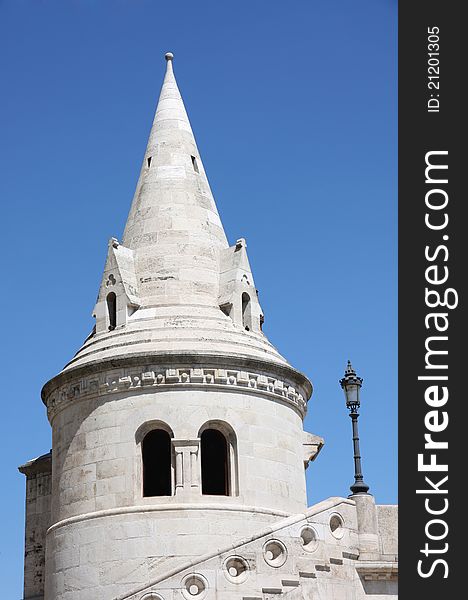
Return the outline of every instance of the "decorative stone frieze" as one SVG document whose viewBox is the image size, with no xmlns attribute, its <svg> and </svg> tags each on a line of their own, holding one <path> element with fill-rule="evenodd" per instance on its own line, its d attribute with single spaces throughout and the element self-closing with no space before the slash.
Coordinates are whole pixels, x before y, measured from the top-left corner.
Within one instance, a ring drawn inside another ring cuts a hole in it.
<svg viewBox="0 0 468 600">
<path fill-rule="evenodd" d="M 48 409 L 49 420 L 53 419 L 57 413 L 71 403 L 94 396 L 104 396 L 126 391 L 150 388 L 155 391 L 171 389 L 177 387 L 187 386 L 196 388 L 210 386 L 214 388 L 226 388 L 263 395 L 287 403 L 303 417 L 306 413 L 307 405 L 303 395 L 287 381 L 282 380 L 254 372 L 236 369 L 196 368 L 182 366 L 178 368 L 166 368 L 159 366 L 148 367 L 143 371 L 130 367 L 95 373 L 67 383 L 50 393 L 44 400 Z"/>
</svg>

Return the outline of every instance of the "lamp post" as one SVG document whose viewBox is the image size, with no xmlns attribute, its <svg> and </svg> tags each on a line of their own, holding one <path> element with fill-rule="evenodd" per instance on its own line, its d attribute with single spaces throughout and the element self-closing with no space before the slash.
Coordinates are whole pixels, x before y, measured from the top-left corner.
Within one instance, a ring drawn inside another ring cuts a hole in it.
<svg viewBox="0 0 468 600">
<path fill-rule="evenodd" d="M 362 472 L 360 450 L 359 445 L 358 422 L 360 402 L 360 390 L 363 379 L 357 376 L 352 366 L 350 361 L 348 361 L 344 376 L 339 382 L 344 392 L 346 400 L 346 405 L 350 412 L 352 422 L 354 456 L 354 467 L 355 471 L 354 478 L 354 484 L 350 487 L 352 494 L 367 494 L 369 487 L 364 481 Z"/>
</svg>

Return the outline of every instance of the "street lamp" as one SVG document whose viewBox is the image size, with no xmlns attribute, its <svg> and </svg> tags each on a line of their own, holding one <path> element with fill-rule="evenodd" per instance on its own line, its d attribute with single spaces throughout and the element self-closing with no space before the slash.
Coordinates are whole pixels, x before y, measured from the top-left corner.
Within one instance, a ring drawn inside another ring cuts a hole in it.
<svg viewBox="0 0 468 600">
<path fill-rule="evenodd" d="M 354 484 L 350 487 L 352 494 L 367 494 L 369 487 L 364 481 L 362 472 L 360 450 L 359 445 L 358 422 L 360 402 L 360 390 L 363 379 L 357 376 L 349 360 L 346 368 L 344 377 L 340 380 L 340 384 L 344 392 L 346 400 L 346 405 L 350 412 L 352 422 L 354 456 L 354 467 L 355 471 L 354 478 Z"/>
</svg>

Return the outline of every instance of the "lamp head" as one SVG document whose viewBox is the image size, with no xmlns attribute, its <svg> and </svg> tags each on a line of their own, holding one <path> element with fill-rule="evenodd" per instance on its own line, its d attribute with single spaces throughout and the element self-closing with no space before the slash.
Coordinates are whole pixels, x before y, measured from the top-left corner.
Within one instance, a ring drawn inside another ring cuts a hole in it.
<svg viewBox="0 0 468 600">
<path fill-rule="evenodd" d="M 357 412 L 360 406 L 360 389 L 362 385 L 363 379 L 357 375 L 349 360 L 348 361 L 344 376 L 340 381 L 341 386 L 345 395 L 346 403 L 347 408 L 352 412 Z"/>
</svg>

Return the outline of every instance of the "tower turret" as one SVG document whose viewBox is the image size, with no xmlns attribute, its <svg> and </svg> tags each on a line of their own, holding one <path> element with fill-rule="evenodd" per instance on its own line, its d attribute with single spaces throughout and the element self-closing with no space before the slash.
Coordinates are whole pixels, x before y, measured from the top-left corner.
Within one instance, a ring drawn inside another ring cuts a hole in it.
<svg viewBox="0 0 468 600">
<path fill-rule="evenodd" d="M 263 317 L 243 237 L 228 244 L 172 68 L 173 56 L 167 53 L 167 69 L 131 209 L 122 239 L 111 238 L 95 310 L 96 327 L 72 360 L 42 390 L 53 432 L 51 525 L 47 537 L 46 600 L 65 600 L 119 597 L 149 581 L 162 561 L 168 567 L 220 547 L 233 537 L 247 536 L 280 518 L 304 512 L 306 503 L 304 467 L 320 450 L 322 439 L 303 432 L 303 420 L 312 388 L 308 379 L 286 362 L 262 332 Z M 76 596 L 63 584 L 64 578 L 76 584 Z"/>
</svg>

